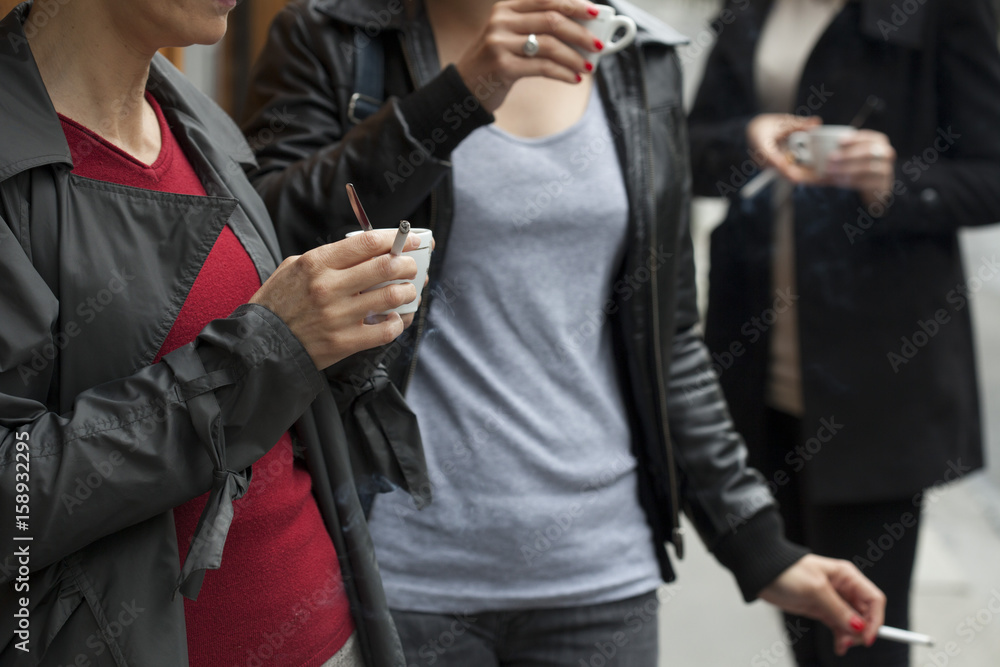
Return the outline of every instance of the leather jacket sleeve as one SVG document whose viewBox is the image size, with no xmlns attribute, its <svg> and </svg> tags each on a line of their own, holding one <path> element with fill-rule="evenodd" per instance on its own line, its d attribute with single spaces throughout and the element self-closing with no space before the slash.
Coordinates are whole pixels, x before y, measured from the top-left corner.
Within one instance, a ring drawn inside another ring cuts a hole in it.
<svg viewBox="0 0 1000 667">
<path fill-rule="evenodd" d="M 302 346 L 279 318 L 261 306 L 243 305 L 227 319 L 212 321 L 193 342 L 170 353 L 161 362 L 79 393 L 70 409 L 60 414 L 49 410 L 46 402 L 55 363 L 40 364 L 36 359 L 55 347 L 59 303 L 35 270 L 7 223 L 0 219 L 0 308 L 5 320 L 0 330 L 0 502 L 9 514 L 0 534 L 0 583 L 15 577 L 13 550 L 25 543 L 12 541 L 16 535 L 30 535 L 30 568 L 34 572 L 108 535 L 167 511 L 212 489 L 218 476 L 244 470 L 266 453 L 308 406 L 324 385 L 323 378 Z M 25 517 L 16 525 L 13 514 Z"/>
<path fill-rule="evenodd" d="M 686 232 L 680 259 L 676 315 L 677 329 L 673 342 L 668 391 L 668 416 L 680 481 L 681 502 L 706 545 L 723 565 L 732 571 L 746 600 L 754 600 L 760 591 L 808 551 L 784 538 L 783 526 L 775 501 L 760 474 L 747 466 L 745 442 L 735 430 L 710 357 L 701 335 L 698 318 L 694 260 L 690 234 Z"/>
<path fill-rule="evenodd" d="M 251 113 L 242 126 L 260 166 L 248 174 L 272 215 L 283 252 L 298 252 L 343 238 L 345 232 L 358 228 L 345 192 L 345 185 L 353 182 L 360 191 L 368 216 L 379 226 L 394 226 L 398 220 L 409 217 L 427 198 L 435 184 L 448 172 L 450 151 L 473 130 L 494 120 L 476 101 L 474 111 L 455 112 L 455 105 L 474 97 L 452 66 L 418 89 L 401 97 L 389 96 L 379 112 L 352 127 L 347 117 L 347 103 L 354 89 L 353 59 L 356 55 L 352 27 L 336 24 L 304 3 L 292 3 L 275 20 L 251 83 L 246 109 Z M 394 47 L 394 32 L 379 35 L 386 48 Z"/>
</svg>

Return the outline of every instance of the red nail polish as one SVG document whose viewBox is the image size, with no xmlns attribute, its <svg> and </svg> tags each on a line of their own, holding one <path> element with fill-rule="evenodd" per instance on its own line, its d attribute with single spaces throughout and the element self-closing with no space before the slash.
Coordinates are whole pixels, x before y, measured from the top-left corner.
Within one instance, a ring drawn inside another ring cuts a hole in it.
<svg viewBox="0 0 1000 667">
<path fill-rule="evenodd" d="M 585 63 L 585 68 L 588 72 L 592 72 L 594 68 L 594 67 L 589 61 Z"/>
<path fill-rule="evenodd" d="M 598 52 L 604 49 L 604 46 L 601 40 L 597 39 L 594 40 L 594 45 Z"/>
<path fill-rule="evenodd" d="M 591 7 L 586 10 L 587 11 L 589 15 L 596 18 L 599 14 L 599 10 L 595 7 Z"/>
<path fill-rule="evenodd" d="M 582 82 L 582 77 L 580 74 L 576 74 L 576 82 L 578 83 Z"/>
<path fill-rule="evenodd" d="M 858 632 L 863 631 L 866 625 L 864 621 L 860 617 L 855 616 L 850 620 L 850 624 L 853 629 Z"/>
</svg>

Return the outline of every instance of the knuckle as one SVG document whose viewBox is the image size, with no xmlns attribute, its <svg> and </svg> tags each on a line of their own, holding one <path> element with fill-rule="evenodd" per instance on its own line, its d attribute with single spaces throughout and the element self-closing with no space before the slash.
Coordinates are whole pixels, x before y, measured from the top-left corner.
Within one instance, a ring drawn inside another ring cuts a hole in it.
<svg viewBox="0 0 1000 667">
<path fill-rule="evenodd" d="M 309 274 L 319 274 L 325 267 L 325 263 L 323 259 L 324 254 L 322 248 L 311 249 L 297 258 L 289 258 L 283 261 L 281 266 L 294 267 Z"/>
<path fill-rule="evenodd" d="M 394 256 L 386 255 L 375 258 L 375 272 L 379 283 L 390 279 L 394 279 L 395 267 Z"/>
<path fill-rule="evenodd" d="M 378 344 L 385 345 L 391 343 L 402 334 L 403 330 L 402 320 L 399 318 L 393 318 L 379 327 Z"/>
<path fill-rule="evenodd" d="M 385 289 L 384 296 L 385 304 L 388 309 L 395 308 L 410 302 L 414 297 L 412 284 L 392 284 Z"/>
<path fill-rule="evenodd" d="M 545 22 L 549 32 L 556 33 L 560 27 L 566 19 L 565 19 L 564 15 L 554 10 L 549 10 L 544 13 Z"/>
<path fill-rule="evenodd" d="M 334 291 L 333 285 L 329 281 L 321 279 L 312 279 L 307 284 L 306 290 L 309 300 L 316 304 L 327 304 L 332 298 Z"/>
<path fill-rule="evenodd" d="M 411 279 L 415 278 L 418 271 L 416 260 L 411 257 L 404 257 L 406 256 L 397 259 L 396 266 L 400 278 Z"/>
<path fill-rule="evenodd" d="M 353 239 L 357 239 L 357 243 L 361 251 L 370 256 L 377 254 L 381 249 L 381 241 L 378 234 L 369 232 L 354 236 Z"/>
<path fill-rule="evenodd" d="M 504 39 L 502 33 L 498 30 L 492 28 L 486 36 L 484 42 L 488 49 L 495 52 L 501 50 L 504 46 Z"/>
</svg>

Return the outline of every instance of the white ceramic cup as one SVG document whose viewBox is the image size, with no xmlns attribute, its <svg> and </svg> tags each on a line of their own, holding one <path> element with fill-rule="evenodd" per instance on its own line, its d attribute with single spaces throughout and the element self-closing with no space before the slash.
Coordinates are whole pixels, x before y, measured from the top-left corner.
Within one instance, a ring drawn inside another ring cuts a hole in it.
<svg viewBox="0 0 1000 667">
<path fill-rule="evenodd" d="M 417 276 L 412 280 L 397 280 L 384 282 L 363 291 L 367 292 L 378 289 L 390 284 L 403 283 L 410 283 L 414 285 L 418 296 L 410 303 L 385 311 L 380 314 L 387 314 L 393 312 L 403 315 L 415 312 L 418 308 L 420 300 L 420 295 L 423 289 L 431 258 L 433 241 L 432 230 L 420 228 L 414 228 L 410 230 L 410 235 L 417 235 L 420 239 L 420 245 L 417 249 L 405 252 L 402 254 L 411 257 L 417 262 Z M 366 232 L 358 230 L 347 233 L 347 238 Z M 396 228 L 376 231 L 384 231 L 397 232 Z"/>
<path fill-rule="evenodd" d="M 788 147 L 798 162 L 814 169 L 819 176 L 825 176 L 827 163 L 829 156 L 840 147 L 841 140 L 853 134 L 857 131 L 855 127 L 839 125 L 823 125 L 804 131 L 792 133 L 788 138 Z"/>
<path fill-rule="evenodd" d="M 626 47 L 634 41 L 637 31 L 637 27 L 634 21 L 629 17 L 616 15 L 616 9 L 606 5 L 599 5 L 598 10 L 598 16 L 589 20 L 578 20 L 576 21 L 588 29 L 594 36 L 604 44 L 604 49 L 599 52 L 593 52 L 577 49 L 596 69 L 600 56 L 614 53 Z M 624 27 L 625 33 L 617 41 L 611 41 L 615 34 Z"/>
</svg>

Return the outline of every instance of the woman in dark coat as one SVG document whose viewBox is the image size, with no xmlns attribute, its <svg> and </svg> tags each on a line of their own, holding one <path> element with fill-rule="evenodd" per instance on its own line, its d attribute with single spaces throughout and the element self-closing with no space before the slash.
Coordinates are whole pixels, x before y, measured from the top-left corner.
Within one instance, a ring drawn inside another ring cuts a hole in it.
<svg viewBox="0 0 1000 667">
<path fill-rule="evenodd" d="M 707 339 L 737 426 L 747 439 L 753 463 L 762 470 L 777 493 L 791 533 L 822 554 L 853 559 L 888 595 L 887 625 L 907 626 L 909 590 L 923 490 L 976 470 L 984 464 L 968 297 L 1000 270 L 993 258 L 975 258 L 966 281 L 957 236 L 958 228 L 1000 221 L 1000 75 L 995 16 L 988 0 L 904 2 L 873 0 L 832 3 L 741 0 L 727 3 L 717 25 L 722 28 L 689 121 L 696 193 L 731 198 L 727 219 L 713 232 Z M 791 163 L 781 145 L 791 132 L 822 124 L 849 125 L 872 96 L 874 109 L 861 131 L 844 140 L 822 179 L 812 169 Z M 906 647 L 879 642 L 870 653 L 850 651 L 846 663 L 833 663 L 820 629 L 795 644 L 800 664 L 906 664 Z M 763 166 L 777 169 L 784 178 L 750 198 L 737 193 Z"/>
<path fill-rule="evenodd" d="M 399 667 L 403 662 L 356 493 L 345 433 L 330 387 L 351 354 L 393 341 L 405 324 L 397 314 L 379 324 L 364 324 L 365 316 L 415 299 L 412 285 L 358 293 L 388 278 L 413 277 L 413 260 L 386 256 L 393 235 L 372 233 L 281 261 L 268 213 L 238 166 L 254 159 L 235 125 L 156 52 L 162 47 L 220 40 L 234 0 L 91 0 L 87 2 L 21 4 L 0 22 L 0 385 L 0 502 L 5 520 L 0 536 L 0 665 L 116 665 L 325 664 Z M 374 378 L 364 398 L 368 412 L 378 395 Z"/>
</svg>

